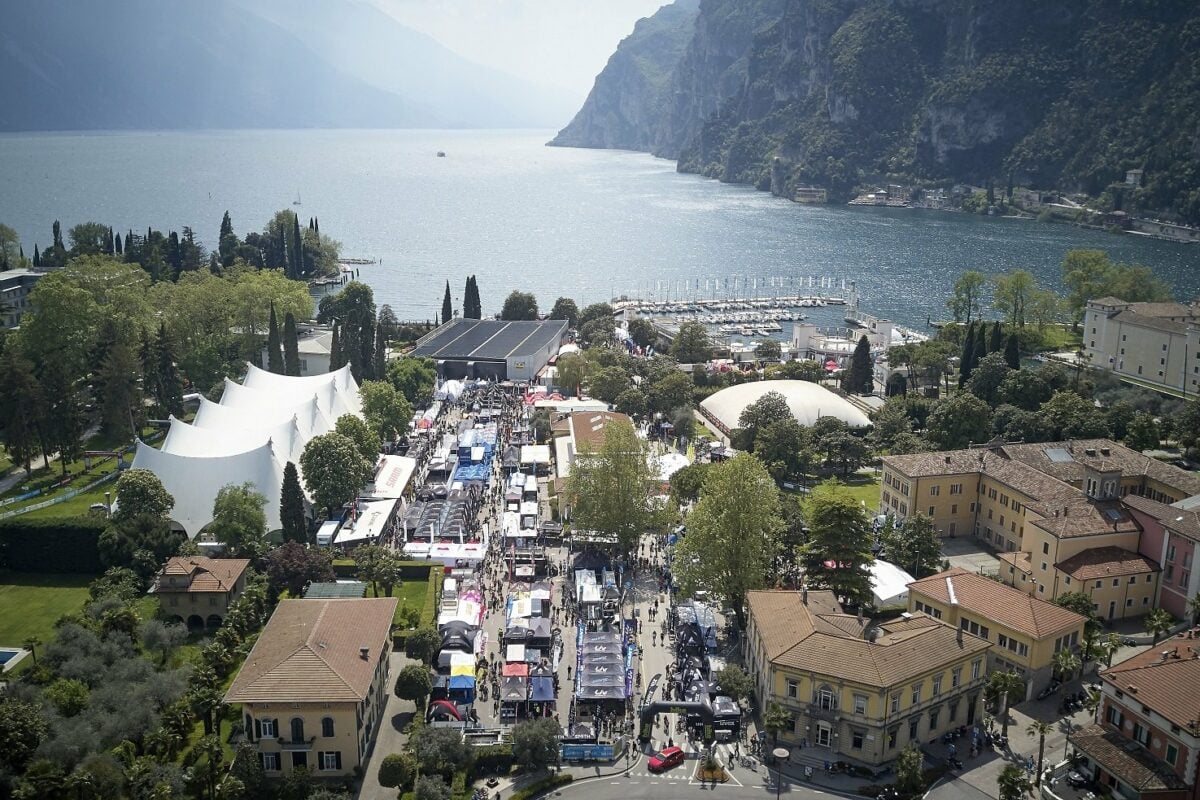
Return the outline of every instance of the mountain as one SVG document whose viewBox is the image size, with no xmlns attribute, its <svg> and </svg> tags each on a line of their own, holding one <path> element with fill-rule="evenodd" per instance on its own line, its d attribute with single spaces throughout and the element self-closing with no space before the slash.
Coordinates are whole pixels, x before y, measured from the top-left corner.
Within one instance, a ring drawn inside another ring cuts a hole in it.
<svg viewBox="0 0 1200 800">
<path fill-rule="evenodd" d="M 1009 184 L 1087 193 L 1106 202 L 1200 222 L 1200 20 L 1200 5 L 1187 0 L 1140 3 L 1100 0 L 702 0 L 696 17 L 676 13 L 675 34 L 657 31 L 654 40 L 666 43 L 652 56 L 644 52 L 651 42 L 637 31 L 621 43 L 578 115 L 553 143 L 603 148 L 616 140 L 678 161 L 678 168 L 791 196 L 799 185 L 824 185 L 836 200 L 877 182 Z M 1144 183 L 1137 189 L 1120 186 L 1128 169 L 1144 169 Z M 613 107 L 645 110 L 637 115 L 613 115 Z M 658 88 L 668 68 L 667 89 Z M 642 68 L 645 80 L 630 73 Z"/>
<path fill-rule="evenodd" d="M 0 130 L 174 129 L 292 127 L 517 127 L 545 125 L 553 113 L 567 113 L 564 99 L 550 91 L 471 63 L 393 19 L 363 0 L 319 0 L 288 8 L 271 0 L 122 0 L 118 3 L 78 2 L 74 0 L 0 1 Z"/>
<path fill-rule="evenodd" d="M 671 78 L 692 35 L 700 4 L 699 0 L 678 0 L 648 17 L 638 21 L 632 34 L 622 41 L 598 77 L 584 105 L 571 122 L 550 144 L 557 146 L 594 147 L 636 150 L 651 150 L 655 148 L 655 121 L 668 97 Z"/>
</svg>

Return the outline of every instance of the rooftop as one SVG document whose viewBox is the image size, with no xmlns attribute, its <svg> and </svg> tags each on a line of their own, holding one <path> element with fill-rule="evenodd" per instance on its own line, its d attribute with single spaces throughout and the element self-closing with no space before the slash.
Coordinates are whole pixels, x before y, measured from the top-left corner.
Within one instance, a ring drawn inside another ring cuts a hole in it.
<svg viewBox="0 0 1200 800">
<path fill-rule="evenodd" d="M 248 559 L 219 559 L 197 556 L 177 556 L 169 559 L 159 573 L 159 578 L 166 576 L 192 576 L 188 586 L 160 586 L 157 580 L 151 590 L 152 592 L 173 591 L 202 592 L 229 592 L 251 563 Z"/>
<path fill-rule="evenodd" d="M 1065 633 L 1081 628 L 1086 621 L 1084 617 L 1060 606 L 1033 597 L 1020 590 L 960 568 L 955 568 L 909 583 L 909 590 L 933 599 L 943 604 L 954 605 L 1016 631 L 1038 639 Z"/>
<path fill-rule="evenodd" d="M 1120 576 L 1133 575 L 1159 571 L 1159 566 L 1147 557 L 1118 547 L 1099 547 L 1085 550 L 1055 565 L 1056 568 L 1078 580 L 1085 581 Z"/>
<path fill-rule="evenodd" d="M 1101 672 L 1102 680 L 1127 694 L 1136 697 L 1136 702 L 1148 706 L 1174 724 L 1189 729 L 1194 735 L 1200 732 L 1200 639 L 1194 631 L 1185 631 Z"/>
<path fill-rule="evenodd" d="M 1125 739 L 1117 732 L 1097 724 L 1093 724 L 1069 735 L 1069 741 L 1078 749 L 1102 765 L 1104 769 L 1139 792 L 1186 788 L 1186 784 L 1144 748 L 1134 741 Z"/>
<path fill-rule="evenodd" d="M 226 703 L 285 702 L 358 702 L 367 697 L 379 657 L 388 642 L 398 598 L 281 600 L 264 628 L 225 697 Z M 362 658 L 361 648 L 367 648 L 368 658 Z"/>
<path fill-rule="evenodd" d="M 566 322 L 561 320 L 523 321 L 482 320 L 459 318 L 444 324 L 420 339 L 410 355 L 438 359 L 498 361 L 523 355 L 532 355 L 551 343 L 560 340 L 566 328 Z"/>
<path fill-rule="evenodd" d="M 842 613 L 826 614 L 819 609 L 837 605 L 831 593 L 809 591 L 807 606 L 800 591 L 759 590 L 750 592 L 747 599 L 751 615 L 762 638 L 768 659 L 776 665 L 822 675 L 835 676 L 867 686 L 889 687 L 922 675 L 958 657 L 987 651 L 989 643 L 966 633 L 961 636 L 955 628 L 923 614 L 914 614 L 878 625 Z M 867 632 L 876 630 L 875 640 L 868 640 Z"/>
<path fill-rule="evenodd" d="M 1143 497 L 1133 495 L 1129 495 L 1122 499 L 1126 505 L 1138 511 L 1146 514 L 1156 519 L 1165 527 L 1196 540 L 1200 540 L 1200 512 L 1190 508 L 1184 508 L 1179 504 L 1169 505 Z"/>
<path fill-rule="evenodd" d="M 624 413 L 606 412 L 573 412 L 569 418 L 569 429 L 573 434 L 576 444 L 575 448 L 577 452 L 586 449 L 594 452 L 599 450 L 604 441 L 604 431 L 607 425 L 615 422 L 632 424 L 632 420 Z"/>
</svg>

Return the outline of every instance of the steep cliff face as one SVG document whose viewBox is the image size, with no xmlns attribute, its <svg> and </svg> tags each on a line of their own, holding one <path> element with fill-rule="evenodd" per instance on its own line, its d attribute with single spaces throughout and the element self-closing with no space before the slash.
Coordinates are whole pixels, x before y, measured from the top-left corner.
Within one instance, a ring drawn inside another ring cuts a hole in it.
<svg viewBox="0 0 1200 800">
<path fill-rule="evenodd" d="M 638 21 L 632 34 L 622 41 L 596 80 L 594 87 L 580 110 L 568 125 L 549 144 L 559 146 L 645 150 L 655 149 L 661 114 L 674 71 L 691 39 L 701 0 L 679 0 L 660 9 L 652 16 Z"/>
<path fill-rule="evenodd" d="M 857 187 L 884 180 L 1007 182 L 1109 195 L 1126 206 L 1166 210 L 1200 222 L 1200 4 L 1185 0 L 1144 3 L 1097 0 L 702 0 L 686 46 L 679 50 L 664 103 L 638 123 L 639 148 L 679 160 L 679 168 L 734 182 L 750 183 L 788 197 L 801 184 L 823 185 L 838 199 Z M 1140 188 L 1114 188 L 1131 168 L 1145 169 L 1145 183 Z M 601 125 L 581 145 L 604 146 Z M 608 89 L 602 74 L 594 93 Z"/>
</svg>

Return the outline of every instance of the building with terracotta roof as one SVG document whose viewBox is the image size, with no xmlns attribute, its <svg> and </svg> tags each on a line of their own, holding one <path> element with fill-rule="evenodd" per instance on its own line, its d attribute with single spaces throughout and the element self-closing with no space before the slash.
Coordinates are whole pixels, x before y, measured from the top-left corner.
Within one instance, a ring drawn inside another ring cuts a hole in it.
<svg viewBox="0 0 1200 800">
<path fill-rule="evenodd" d="M 1200 760 L 1200 632 L 1188 630 L 1101 672 L 1102 698 L 1095 724 L 1069 735 L 1068 741 L 1083 758 L 1081 769 L 1101 787 L 1120 797 L 1174 800 L 1199 797 L 1197 771 Z"/>
<path fill-rule="evenodd" d="M 1194 396 L 1200 389 L 1200 305 L 1171 302 L 1126 302 L 1113 296 L 1087 301 L 1084 318 L 1084 353 L 1093 367 L 1105 369 L 1159 387 L 1183 391 Z"/>
<path fill-rule="evenodd" d="M 1169 504 L 1143 497 L 1127 497 L 1124 501 L 1129 512 L 1142 530 L 1139 552 L 1160 564 L 1161 571 L 1159 583 L 1158 606 L 1179 618 L 1190 616 L 1189 601 L 1200 592 L 1200 570 L 1194 569 L 1194 563 L 1200 544 L 1200 498 L 1195 497 Z"/>
<path fill-rule="evenodd" d="M 197 556 L 177 556 L 169 559 L 153 580 L 149 592 L 158 598 L 163 612 L 175 621 L 186 624 L 190 630 L 215 629 L 221 625 L 230 606 L 239 598 L 245 587 L 247 570 L 251 561 L 247 559 L 220 559 Z"/>
<path fill-rule="evenodd" d="M 745 656 L 761 703 L 778 703 L 791 714 L 791 725 L 778 736 L 784 743 L 809 745 L 832 759 L 875 765 L 891 761 L 907 746 L 930 742 L 951 728 L 972 724 L 979 718 L 986 672 L 987 642 L 925 614 L 908 614 L 878 625 L 844 613 L 831 592 L 766 590 L 749 592 Z"/>
<path fill-rule="evenodd" d="M 922 612 L 994 644 L 989 653 L 988 671 L 1014 671 L 1026 680 L 1026 699 L 1034 695 L 1052 679 L 1054 654 L 1061 650 L 1075 648 L 1083 637 L 1086 619 L 1081 615 L 984 576 L 959 568 L 955 568 L 909 583 L 909 610 Z"/>
<path fill-rule="evenodd" d="M 267 775 L 278 777 L 304 767 L 317 777 L 341 777 L 349 775 L 367 759 L 386 704 L 392 620 L 399 600 L 395 598 L 286 600 L 280 601 L 226 694 L 225 703 L 240 705 L 248 740 L 255 746 Z"/>
<path fill-rule="evenodd" d="M 1145 614 L 1155 606 L 1160 571 L 1128 572 L 1138 552 L 1161 565 L 1159 558 L 1141 548 L 1142 528 L 1125 501 L 1137 497 L 1169 504 L 1200 493 L 1200 477 L 1105 439 L 1030 444 L 993 443 L 964 450 L 884 457 L 881 511 L 901 520 L 916 513 L 929 516 L 943 536 L 973 535 L 1001 553 L 1001 580 L 1048 601 L 1075 590 L 1092 594 L 1097 615 L 1111 619 Z M 1077 565 L 1076 557 L 1109 576 L 1107 584 L 1079 583 L 1080 578 L 1057 568 L 1059 564 Z M 1119 576 L 1125 583 L 1112 585 Z"/>
</svg>

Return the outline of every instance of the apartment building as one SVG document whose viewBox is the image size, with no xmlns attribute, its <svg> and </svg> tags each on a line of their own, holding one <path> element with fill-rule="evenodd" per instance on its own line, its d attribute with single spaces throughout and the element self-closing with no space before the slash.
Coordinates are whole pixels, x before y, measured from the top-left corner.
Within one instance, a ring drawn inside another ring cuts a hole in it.
<svg viewBox="0 0 1200 800">
<path fill-rule="evenodd" d="M 19 268 L 0 272 L 0 327 L 12 329 L 19 326 L 23 315 L 33 309 L 29 296 L 37 282 L 44 273 Z"/>
<path fill-rule="evenodd" d="M 901 618 L 878 624 L 844 613 L 830 591 L 764 591 L 750 591 L 747 600 L 749 616 L 745 646 L 746 662 L 763 703 L 778 703 L 791 714 L 792 725 L 778 736 L 783 743 L 814 748 L 816 755 L 873 766 L 892 761 L 905 747 L 932 742 L 950 729 L 972 724 L 980 718 L 989 644 L 981 638 L 924 614 L 904 614 Z"/>
<path fill-rule="evenodd" d="M 1160 387 L 1184 391 L 1193 397 L 1200 392 L 1200 305 L 1171 302 L 1130 303 L 1110 296 L 1088 301 L 1084 316 L 1084 352 L 1093 367 L 1104 368 L 1121 375 Z"/>
<path fill-rule="evenodd" d="M 1081 615 L 986 577 L 956 567 L 909 584 L 909 610 L 929 615 L 993 644 L 988 656 L 988 672 L 1014 671 L 1026 680 L 1026 699 L 1035 696 L 1052 678 L 1055 653 L 1077 647 L 1083 638 L 1086 619 Z"/>
<path fill-rule="evenodd" d="M 366 760 L 382 717 L 388 694 L 388 664 L 392 646 L 391 627 L 398 598 L 365 599 L 281 600 L 225 696 L 225 703 L 240 705 L 247 739 L 255 746 L 268 777 L 282 777 L 301 767 L 318 777 L 348 777 Z"/>
<path fill-rule="evenodd" d="M 1067 592 L 1084 591 L 1093 597 L 1097 614 L 1114 619 L 1143 614 L 1154 608 L 1163 561 L 1142 547 L 1142 526 L 1125 500 L 1136 497 L 1167 505 L 1200 494 L 1200 476 L 1152 459 L 1109 440 L 1082 440 L 1028 445 L 997 443 L 956 451 L 884 457 L 880 511 L 902 520 L 915 512 L 929 516 L 943 536 L 972 535 L 998 551 L 1002 564 L 1000 576 L 1006 583 L 1049 601 Z"/>
<path fill-rule="evenodd" d="M 1099 788 L 1124 799 L 1151 798 L 1158 800 L 1181 800 L 1198 798 L 1197 766 L 1200 761 L 1200 634 L 1193 630 L 1181 633 L 1101 673 L 1102 697 L 1096 723 L 1068 735 L 1068 742 L 1082 758 L 1082 771 L 1094 780 Z"/>
<path fill-rule="evenodd" d="M 1142 529 L 1140 552 L 1161 566 L 1158 606 L 1181 618 L 1185 618 L 1193 614 L 1188 602 L 1200 592 L 1200 570 L 1194 570 L 1195 557 L 1200 544 L 1200 498 L 1192 498 L 1168 504 L 1147 498 L 1130 496 L 1125 498 L 1126 507 Z"/>
</svg>

